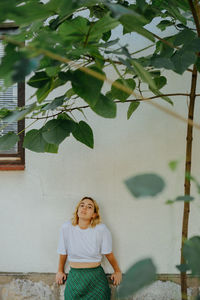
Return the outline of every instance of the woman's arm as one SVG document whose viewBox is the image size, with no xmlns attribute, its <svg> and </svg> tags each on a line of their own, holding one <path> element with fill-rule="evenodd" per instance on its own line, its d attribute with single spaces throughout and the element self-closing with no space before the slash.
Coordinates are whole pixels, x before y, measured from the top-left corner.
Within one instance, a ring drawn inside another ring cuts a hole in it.
<svg viewBox="0 0 200 300">
<path fill-rule="evenodd" d="M 66 280 L 66 274 L 64 272 L 64 267 L 67 259 L 67 255 L 61 255 L 60 253 L 59 258 L 59 262 L 58 271 L 56 275 L 56 283 L 61 284 L 63 284 L 63 279 Z"/>
<path fill-rule="evenodd" d="M 114 252 L 110 252 L 112 253 L 106 254 L 105 255 L 109 262 L 112 266 L 114 270 L 114 272 L 111 276 L 111 278 L 113 281 L 114 285 L 119 285 L 122 279 L 122 274 L 117 262 L 117 261 L 113 253 Z"/>
</svg>

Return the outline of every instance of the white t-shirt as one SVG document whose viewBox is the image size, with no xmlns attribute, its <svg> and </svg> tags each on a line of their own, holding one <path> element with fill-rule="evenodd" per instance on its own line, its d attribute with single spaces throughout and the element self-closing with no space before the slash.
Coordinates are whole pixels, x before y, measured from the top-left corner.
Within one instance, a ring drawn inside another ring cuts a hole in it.
<svg viewBox="0 0 200 300">
<path fill-rule="evenodd" d="M 80 229 L 79 225 L 73 226 L 70 220 L 64 223 L 60 229 L 60 234 L 58 246 L 57 250 L 58 254 L 68 255 L 68 260 L 72 262 L 100 262 L 102 258 L 102 254 L 108 254 L 112 252 L 112 239 L 111 234 L 105 224 L 98 224 L 94 227 L 89 227 L 86 229 Z"/>
</svg>

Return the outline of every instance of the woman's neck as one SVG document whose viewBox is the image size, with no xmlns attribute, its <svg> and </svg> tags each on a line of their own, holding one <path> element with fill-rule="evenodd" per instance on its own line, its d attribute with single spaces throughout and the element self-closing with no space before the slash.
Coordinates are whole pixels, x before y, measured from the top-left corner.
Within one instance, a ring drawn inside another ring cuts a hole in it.
<svg viewBox="0 0 200 300">
<path fill-rule="evenodd" d="M 84 229 L 88 228 L 90 224 L 90 220 L 86 220 L 79 218 L 78 224 L 80 228 Z"/>
</svg>

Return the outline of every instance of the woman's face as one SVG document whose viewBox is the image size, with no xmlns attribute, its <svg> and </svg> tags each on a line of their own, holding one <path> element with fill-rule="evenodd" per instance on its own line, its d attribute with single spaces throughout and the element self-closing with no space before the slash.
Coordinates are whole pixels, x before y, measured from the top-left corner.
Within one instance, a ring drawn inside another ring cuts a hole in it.
<svg viewBox="0 0 200 300">
<path fill-rule="evenodd" d="M 93 201 L 92 201 L 89 199 L 86 199 L 82 200 L 79 206 L 77 214 L 78 214 L 78 217 L 86 220 L 91 220 L 91 218 L 94 218 L 96 214 L 94 211 L 94 205 Z"/>
</svg>

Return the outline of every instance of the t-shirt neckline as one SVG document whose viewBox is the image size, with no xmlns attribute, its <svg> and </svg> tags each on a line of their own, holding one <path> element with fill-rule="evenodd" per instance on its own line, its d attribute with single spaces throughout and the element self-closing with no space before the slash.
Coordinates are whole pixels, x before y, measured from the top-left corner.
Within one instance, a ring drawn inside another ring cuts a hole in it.
<svg viewBox="0 0 200 300">
<path fill-rule="evenodd" d="M 90 229 L 89 225 L 87 228 L 84 229 L 79 227 L 81 226 L 78 225 L 78 223 L 76 227 L 78 227 L 76 228 L 82 231 L 86 231 Z"/>
</svg>

